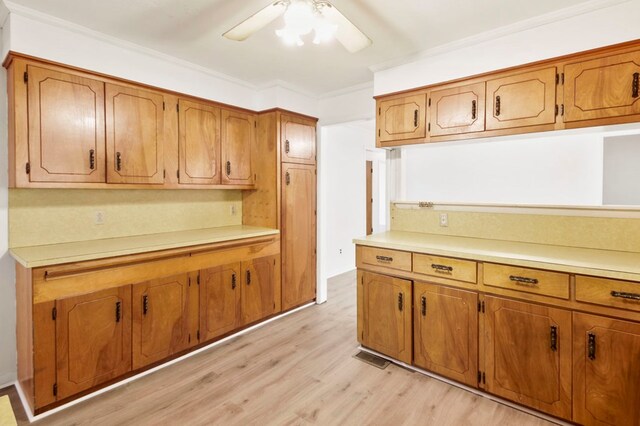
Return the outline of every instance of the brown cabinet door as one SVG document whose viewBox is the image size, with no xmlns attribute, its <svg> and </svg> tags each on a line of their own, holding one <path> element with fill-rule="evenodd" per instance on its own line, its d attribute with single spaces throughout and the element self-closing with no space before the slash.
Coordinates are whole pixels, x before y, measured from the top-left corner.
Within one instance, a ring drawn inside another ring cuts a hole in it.
<svg viewBox="0 0 640 426">
<path fill-rule="evenodd" d="M 284 310 L 312 301 L 316 296 L 316 177 L 315 166 L 290 164 L 283 163 L 282 168 L 282 257 L 282 306 Z"/>
<path fill-rule="evenodd" d="M 144 90 L 110 84 L 106 84 L 106 115 L 107 179 L 109 183 L 160 184 L 164 183 L 164 165 L 163 154 L 164 132 L 164 99 L 161 94 Z"/>
<path fill-rule="evenodd" d="M 137 369 L 163 359 L 188 347 L 190 338 L 189 333 L 187 312 L 189 279 L 185 273 L 175 276 L 153 280 L 133 285 L 133 368 Z"/>
<path fill-rule="evenodd" d="M 640 324 L 585 314 L 574 313 L 574 364 L 573 368 L 574 382 L 574 414 L 573 421 L 580 424 L 597 425 L 637 426 L 640 422 Z"/>
<path fill-rule="evenodd" d="M 30 170 L 29 178 L 33 182 L 105 182 L 104 83 L 72 74 L 64 73 L 35 66 L 27 65 L 28 85 L 29 158 Z"/>
<path fill-rule="evenodd" d="M 410 281 L 373 273 L 366 272 L 362 273 L 363 298 L 363 323 L 361 340 L 363 345 L 381 353 L 409 364 L 412 360 L 412 297 L 412 285 Z"/>
<path fill-rule="evenodd" d="M 242 272 L 241 283 L 242 281 L 241 301 L 243 320 L 243 324 L 249 324 L 262 319 L 276 312 L 276 303 L 275 299 L 277 295 L 275 287 L 277 282 L 275 274 L 276 268 L 277 256 L 269 256 L 241 263 Z"/>
<path fill-rule="evenodd" d="M 221 182 L 220 161 L 220 109 L 200 103 L 180 99 L 178 116 L 179 126 L 179 182 L 187 184 L 217 184 Z"/>
<path fill-rule="evenodd" d="M 281 117 L 281 162 L 305 164 L 316 164 L 316 122 L 283 114 Z"/>
<path fill-rule="evenodd" d="M 414 282 L 414 362 L 417 366 L 474 387 L 477 386 L 478 360 L 478 313 L 477 308 L 478 294 L 473 292 L 447 288 L 437 285 L 419 282 Z"/>
<path fill-rule="evenodd" d="M 239 262 L 215 268 L 200 271 L 200 331 L 201 341 L 211 340 L 239 327 L 241 320 L 240 314 L 241 302 L 241 266 Z"/>
<path fill-rule="evenodd" d="M 571 375 L 572 343 L 571 312 L 564 310 L 492 297 L 485 297 L 485 346 L 486 391 L 555 416 L 567 419 L 571 419 Z"/>
<path fill-rule="evenodd" d="M 252 147 L 255 136 L 255 117 L 250 114 L 243 113 L 227 110 L 222 110 L 222 123 L 221 152 L 223 170 L 222 179 L 222 184 L 233 184 L 246 185 L 253 184 L 254 180 L 252 164 Z"/>
<path fill-rule="evenodd" d="M 429 119 L 431 136 L 439 136 L 484 131 L 485 111 L 485 82 L 435 91 L 430 93 Z"/>
<path fill-rule="evenodd" d="M 378 101 L 378 117 L 377 121 L 378 133 L 378 139 L 380 143 L 410 139 L 418 139 L 426 137 L 426 94 L 422 94 L 395 99 Z"/>
<path fill-rule="evenodd" d="M 555 123 L 556 111 L 556 67 L 517 74 L 487 81 L 487 101 L 486 130 L 492 130 L 539 125 L 546 125 Z"/>
<path fill-rule="evenodd" d="M 565 111 L 564 118 L 565 122 L 624 116 L 640 114 L 640 95 L 639 91 L 640 77 L 640 51 L 620 54 L 569 64 L 564 67 L 564 93 Z"/>
<path fill-rule="evenodd" d="M 124 286 L 116 288 L 56 301 L 56 345 L 58 400 L 62 399 L 105 382 L 126 373 L 131 370 L 131 286 Z"/>
</svg>

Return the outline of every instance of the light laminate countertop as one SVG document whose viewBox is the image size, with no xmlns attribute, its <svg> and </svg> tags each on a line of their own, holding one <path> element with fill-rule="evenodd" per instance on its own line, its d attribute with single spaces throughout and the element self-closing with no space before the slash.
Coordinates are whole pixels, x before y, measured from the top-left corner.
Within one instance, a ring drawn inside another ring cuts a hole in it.
<svg viewBox="0 0 640 426">
<path fill-rule="evenodd" d="M 388 231 L 353 240 L 355 244 L 382 248 L 476 260 L 581 274 L 640 281 L 640 253 L 559 246 L 518 242 L 441 235 L 398 231 Z"/>
<path fill-rule="evenodd" d="M 24 267 L 31 268 L 107 258 L 142 253 L 238 240 L 279 234 L 279 230 L 274 229 L 239 225 L 222 227 L 162 233 L 87 241 L 65 243 L 37 246 L 10 248 L 10 254 Z"/>
</svg>

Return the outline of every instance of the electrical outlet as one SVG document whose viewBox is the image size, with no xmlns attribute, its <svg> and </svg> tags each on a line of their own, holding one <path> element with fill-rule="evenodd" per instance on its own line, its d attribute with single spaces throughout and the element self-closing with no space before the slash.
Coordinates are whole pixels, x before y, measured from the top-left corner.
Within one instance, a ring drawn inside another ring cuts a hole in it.
<svg viewBox="0 0 640 426">
<path fill-rule="evenodd" d="M 448 214 L 446 213 L 441 213 L 440 215 L 440 219 L 439 223 L 441 227 L 448 227 Z"/>
<path fill-rule="evenodd" d="M 230 213 L 233 217 L 234 216 L 237 214 L 237 210 L 235 205 L 231 205 L 230 208 Z"/>
<path fill-rule="evenodd" d="M 102 225 L 105 223 L 106 217 L 105 213 L 102 211 L 97 211 L 95 212 L 94 221 L 96 225 Z"/>
<path fill-rule="evenodd" d="M 339 252 L 339 254 L 342 254 L 342 250 L 340 247 Z"/>
</svg>

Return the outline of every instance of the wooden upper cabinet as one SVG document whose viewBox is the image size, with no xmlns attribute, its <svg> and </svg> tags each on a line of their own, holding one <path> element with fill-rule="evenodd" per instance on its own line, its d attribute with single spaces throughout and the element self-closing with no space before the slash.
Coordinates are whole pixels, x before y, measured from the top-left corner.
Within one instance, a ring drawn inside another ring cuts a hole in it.
<svg viewBox="0 0 640 426">
<path fill-rule="evenodd" d="M 363 345 L 400 361 L 410 364 L 412 359 L 412 285 L 410 281 L 373 273 L 363 272 L 361 276 L 362 296 L 363 307 L 362 312 L 361 341 Z"/>
<path fill-rule="evenodd" d="M 573 372 L 574 382 L 573 421 L 580 424 L 595 425 L 638 426 L 640 419 L 640 407 L 638 403 L 640 396 L 640 324 L 585 314 L 574 313 L 574 358 Z"/>
<path fill-rule="evenodd" d="M 544 69 L 516 74 L 487 81 L 487 101 L 486 130 L 492 130 L 530 126 L 547 125 L 554 124 L 556 119 L 556 67 L 550 67 Z"/>
<path fill-rule="evenodd" d="M 241 267 L 240 262 L 200 271 L 200 331 L 201 341 L 207 341 L 218 337 L 239 327 L 241 323 Z"/>
<path fill-rule="evenodd" d="M 282 303 L 283 309 L 289 309 L 311 301 L 316 297 L 316 173 L 315 166 L 292 164 L 283 164 L 282 169 L 282 266 L 283 270 L 282 279 Z"/>
<path fill-rule="evenodd" d="M 567 64 L 564 68 L 564 98 L 565 108 L 564 121 L 567 122 L 625 116 L 640 114 L 640 51 L 619 54 Z"/>
<path fill-rule="evenodd" d="M 106 119 L 107 179 L 108 183 L 162 184 L 164 180 L 164 162 L 163 155 L 164 133 L 164 99 L 162 94 L 136 88 L 106 84 Z"/>
<path fill-rule="evenodd" d="M 477 387 L 478 357 L 478 328 L 477 293 L 449 288 L 421 282 L 414 282 L 414 362 L 417 366 L 460 382 L 473 387 Z"/>
<path fill-rule="evenodd" d="M 104 83 L 75 74 L 62 72 L 33 65 L 27 65 L 28 119 L 28 145 L 30 172 L 30 182 L 105 182 Z"/>
<path fill-rule="evenodd" d="M 485 297 L 484 335 L 486 391 L 564 419 L 570 419 L 572 411 L 571 387 L 572 355 L 572 320 L 570 311 L 492 297 Z"/>
<path fill-rule="evenodd" d="M 407 96 L 399 98 L 378 101 L 378 115 L 377 119 L 378 129 L 378 139 L 379 143 L 398 141 L 410 139 L 418 139 L 426 137 L 426 94 L 418 94 L 420 95 Z"/>
<path fill-rule="evenodd" d="M 57 396 L 59 400 L 88 389 L 124 374 L 131 370 L 131 286 L 125 286 L 56 301 L 56 326 Z"/>
<path fill-rule="evenodd" d="M 281 114 L 281 161 L 291 163 L 312 164 L 316 164 L 316 122 L 313 120 L 309 120 L 284 114 Z"/>
<path fill-rule="evenodd" d="M 133 368 L 136 369 L 163 359 L 188 347 L 190 340 L 189 335 L 187 307 L 188 303 L 188 287 L 190 283 L 187 274 L 183 274 L 137 284 L 133 286 Z"/>
<path fill-rule="evenodd" d="M 220 109 L 212 106 L 183 99 L 179 99 L 179 171 L 179 182 L 190 184 L 220 184 L 221 180 L 220 139 Z"/>
<path fill-rule="evenodd" d="M 431 91 L 429 98 L 429 119 L 430 127 L 429 134 L 432 136 L 439 136 L 484 131 L 485 111 L 485 82 L 467 85 L 441 90 Z"/>
<path fill-rule="evenodd" d="M 222 176 L 222 183 L 227 184 L 250 185 L 254 183 L 254 179 L 252 163 L 252 149 L 255 138 L 255 118 L 252 114 L 237 112 L 229 110 L 222 110 L 222 136 L 221 143 L 223 175 Z"/>
<path fill-rule="evenodd" d="M 277 311 L 277 305 L 279 305 L 276 300 L 280 296 L 277 290 L 277 279 L 276 272 L 278 269 L 276 265 L 278 256 L 268 256 L 241 263 L 242 274 L 241 281 L 242 284 L 241 301 L 243 320 L 243 324 L 249 324 L 255 322 L 273 314 Z"/>
</svg>

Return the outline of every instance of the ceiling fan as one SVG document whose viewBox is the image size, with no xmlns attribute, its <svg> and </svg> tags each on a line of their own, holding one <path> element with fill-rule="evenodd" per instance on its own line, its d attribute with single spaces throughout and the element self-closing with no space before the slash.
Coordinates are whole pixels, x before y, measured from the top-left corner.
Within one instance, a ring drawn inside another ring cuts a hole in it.
<svg viewBox="0 0 640 426">
<path fill-rule="evenodd" d="M 284 14 L 285 27 L 276 31 L 276 34 L 289 44 L 300 46 L 304 44 L 302 37 L 314 31 L 313 43 L 318 44 L 334 37 L 351 53 L 355 53 L 371 45 L 372 41 L 328 1 L 322 0 L 276 0 L 256 13 L 223 34 L 225 38 L 238 41 L 246 40 L 250 36 Z"/>
</svg>

